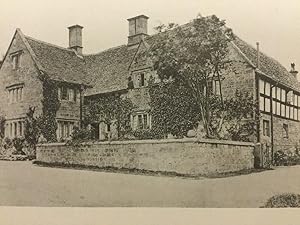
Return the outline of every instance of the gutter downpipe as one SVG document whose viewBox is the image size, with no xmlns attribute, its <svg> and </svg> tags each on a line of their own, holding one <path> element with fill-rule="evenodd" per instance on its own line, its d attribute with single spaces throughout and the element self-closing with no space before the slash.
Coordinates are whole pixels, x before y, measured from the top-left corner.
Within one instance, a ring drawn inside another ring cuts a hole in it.
<svg viewBox="0 0 300 225">
<path fill-rule="evenodd" d="M 270 100 L 271 98 L 270 111 L 271 127 L 271 164 L 273 167 L 274 163 L 274 136 L 273 115 L 273 88 L 277 86 L 278 85 L 272 85 L 270 89 L 271 89 L 270 92 Z"/>
<path fill-rule="evenodd" d="M 82 120 L 83 114 L 82 116 L 83 112 L 83 108 L 82 103 L 83 105 L 82 94 L 83 88 L 84 87 L 80 86 L 80 128 L 82 128 Z"/>
</svg>

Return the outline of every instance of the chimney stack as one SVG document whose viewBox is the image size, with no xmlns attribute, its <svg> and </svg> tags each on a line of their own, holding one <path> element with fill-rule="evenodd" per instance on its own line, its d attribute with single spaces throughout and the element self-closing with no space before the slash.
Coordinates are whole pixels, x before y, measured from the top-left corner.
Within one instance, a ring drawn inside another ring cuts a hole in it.
<svg viewBox="0 0 300 225">
<path fill-rule="evenodd" d="M 129 27 L 128 46 L 136 45 L 144 38 L 148 36 L 148 19 L 150 18 L 144 15 L 141 15 L 131 18 L 128 19 L 129 23 Z"/>
<path fill-rule="evenodd" d="M 83 27 L 79 25 L 74 25 L 69 27 L 68 26 L 69 32 L 69 47 L 70 49 L 74 49 L 78 54 L 82 55 L 82 31 Z"/>
<path fill-rule="evenodd" d="M 295 63 L 291 63 L 291 67 L 290 74 L 292 74 L 297 80 L 297 76 L 298 72 L 295 68 Z"/>
</svg>

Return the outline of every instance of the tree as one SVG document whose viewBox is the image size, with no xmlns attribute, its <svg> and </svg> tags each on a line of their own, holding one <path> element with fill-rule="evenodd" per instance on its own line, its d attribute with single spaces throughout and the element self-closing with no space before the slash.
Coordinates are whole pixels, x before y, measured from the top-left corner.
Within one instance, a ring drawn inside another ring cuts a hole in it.
<svg viewBox="0 0 300 225">
<path fill-rule="evenodd" d="M 173 23 L 167 25 L 162 25 L 156 28 L 158 33 L 153 44 L 148 51 L 149 55 L 153 62 L 154 70 L 156 70 L 158 75 L 161 80 L 173 80 L 184 85 L 189 89 L 194 100 L 197 103 L 200 110 L 200 117 L 206 132 L 206 136 L 210 138 L 216 136 L 217 131 L 221 129 L 222 120 L 220 120 L 220 127 L 216 130 L 211 127 L 211 105 L 215 102 L 216 98 L 220 98 L 220 107 L 224 108 L 222 92 L 221 91 L 222 87 L 221 82 L 223 73 L 232 62 L 228 59 L 229 48 L 229 44 L 234 38 L 232 31 L 225 27 L 225 21 L 220 19 L 215 16 L 207 17 L 201 17 L 199 16 L 190 23 L 183 26 L 179 26 Z M 210 82 L 215 79 L 219 81 L 220 96 L 215 96 L 211 91 Z"/>
</svg>

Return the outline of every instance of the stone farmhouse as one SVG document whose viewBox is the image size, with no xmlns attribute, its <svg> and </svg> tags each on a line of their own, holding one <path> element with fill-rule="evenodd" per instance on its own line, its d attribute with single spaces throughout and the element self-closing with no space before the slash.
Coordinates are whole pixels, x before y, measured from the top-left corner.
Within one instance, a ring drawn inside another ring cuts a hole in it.
<svg viewBox="0 0 300 225">
<path fill-rule="evenodd" d="M 83 54 L 82 37 L 83 26 L 77 25 L 69 27 L 69 47 L 61 47 L 38 40 L 23 34 L 21 30 L 17 29 L 12 39 L 0 69 L 0 108 L 6 120 L 5 131 L 5 136 L 11 138 L 24 135 L 24 118 L 29 107 L 35 107 L 37 115 L 42 112 L 42 102 L 43 94 L 42 83 L 38 75 L 46 74 L 59 85 L 58 95 L 61 104 L 56 116 L 58 126 L 57 135 L 58 139 L 67 138 L 72 132 L 74 126 L 79 124 L 83 117 L 83 106 L 85 99 L 94 98 L 105 95 L 127 95 L 137 107 L 130 115 L 132 129 L 151 127 L 151 118 L 147 85 L 150 76 L 155 77 L 155 73 L 152 69 L 152 65 L 138 54 L 148 48 L 155 39 L 155 35 L 148 35 L 147 26 L 148 16 L 141 15 L 129 19 L 129 34 L 127 44 L 112 48 L 96 54 Z M 259 51 L 259 43 L 255 48 L 238 38 L 231 43 L 230 56 L 238 61 L 243 62 L 235 73 L 229 72 L 224 77 L 222 84 L 223 91 L 225 96 L 231 96 L 238 90 L 247 91 L 253 94 L 259 102 L 257 106 L 261 113 L 259 128 L 254 141 L 263 143 L 268 148 L 274 150 L 296 145 L 299 141 L 300 123 L 300 86 L 297 80 L 297 72 L 293 63 L 290 72 L 277 61 Z M 92 125 L 97 131 L 97 139 L 105 140 L 105 133 L 110 132 L 115 135 L 114 128 L 100 121 Z M 218 81 L 212 81 L 214 91 L 218 90 Z"/>
</svg>

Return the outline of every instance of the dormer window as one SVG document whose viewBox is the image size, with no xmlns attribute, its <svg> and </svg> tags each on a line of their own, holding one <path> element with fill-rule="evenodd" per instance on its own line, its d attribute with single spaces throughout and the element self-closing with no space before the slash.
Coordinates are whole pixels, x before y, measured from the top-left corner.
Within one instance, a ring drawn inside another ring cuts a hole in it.
<svg viewBox="0 0 300 225">
<path fill-rule="evenodd" d="M 147 86 L 147 82 L 145 73 L 139 73 L 135 75 L 135 87 L 140 88 L 138 87 L 143 87 Z"/>
<path fill-rule="evenodd" d="M 144 87 L 145 85 L 145 77 L 144 73 L 141 73 L 140 76 L 140 87 Z"/>
<path fill-rule="evenodd" d="M 15 70 L 19 68 L 20 66 L 20 59 L 22 51 L 17 51 L 19 52 L 12 53 L 11 56 L 13 66 L 13 70 L 14 68 Z"/>
</svg>

